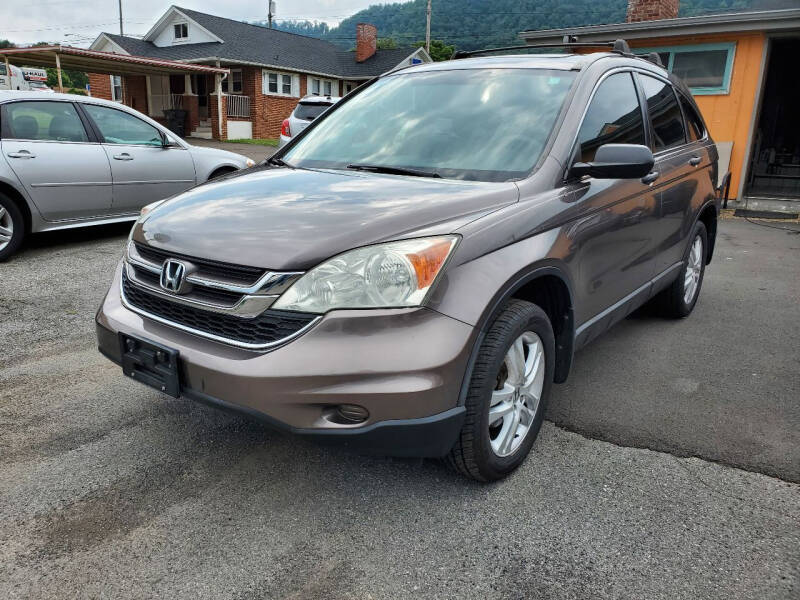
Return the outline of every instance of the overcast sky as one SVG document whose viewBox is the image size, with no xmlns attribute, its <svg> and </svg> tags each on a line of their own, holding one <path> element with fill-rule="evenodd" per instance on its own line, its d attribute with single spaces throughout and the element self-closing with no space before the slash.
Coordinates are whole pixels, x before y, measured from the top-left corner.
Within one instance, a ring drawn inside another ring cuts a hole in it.
<svg viewBox="0 0 800 600">
<path fill-rule="evenodd" d="M 2 7 L 0 11 L 0 39 L 8 39 L 17 44 L 26 44 L 42 41 L 87 46 L 102 31 L 119 33 L 118 0 L 0 0 Z M 277 0 L 277 19 L 302 19 L 325 21 L 332 25 L 363 8 L 383 0 Z M 266 19 L 267 0 L 178 0 L 175 5 L 239 20 L 253 20 Z M 125 34 L 144 34 L 172 3 L 168 0 L 122 0 Z"/>
</svg>

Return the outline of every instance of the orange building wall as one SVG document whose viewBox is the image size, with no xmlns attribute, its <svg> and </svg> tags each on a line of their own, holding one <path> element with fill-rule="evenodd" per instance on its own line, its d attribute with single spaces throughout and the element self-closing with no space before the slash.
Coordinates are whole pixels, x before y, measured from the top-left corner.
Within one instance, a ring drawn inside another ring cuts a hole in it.
<svg viewBox="0 0 800 600">
<path fill-rule="evenodd" d="M 756 109 L 756 99 L 759 83 L 759 75 L 766 38 L 764 34 L 760 33 L 737 33 L 687 37 L 639 40 L 631 40 L 631 48 L 689 45 L 707 43 L 732 42 L 736 43 L 729 93 L 717 95 L 698 95 L 694 96 L 714 140 L 718 142 L 733 142 L 731 160 L 729 168 L 732 174 L 730 193 L 731 198 L 735 198 L 738 194 L 740 183 L 745 176 L 744 167 L 749 150 L 747 146 L 753 114 Z"/>
</svg>

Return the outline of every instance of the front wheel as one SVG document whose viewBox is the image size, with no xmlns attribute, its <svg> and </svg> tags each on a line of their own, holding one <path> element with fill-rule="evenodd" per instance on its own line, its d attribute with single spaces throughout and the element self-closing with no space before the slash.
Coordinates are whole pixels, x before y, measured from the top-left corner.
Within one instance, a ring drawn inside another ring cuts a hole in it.
<svg viewBox="0 0 800 600">
<path fill-rule="evenodd" d="M 550 389 L 553 380 L 555 344 L 551 323 L 543 310 L 534 304 L 519 300 L 512 300 L 495 320 L 482 342 L 474 366 L 465 402 L 466 414 L 464 425 L 457 441 L 446 460 L 457 471 L 478 481 L 493 481 L 503 478 L 519 466 L 529 453 L 541 426 Z"/>
</svg>

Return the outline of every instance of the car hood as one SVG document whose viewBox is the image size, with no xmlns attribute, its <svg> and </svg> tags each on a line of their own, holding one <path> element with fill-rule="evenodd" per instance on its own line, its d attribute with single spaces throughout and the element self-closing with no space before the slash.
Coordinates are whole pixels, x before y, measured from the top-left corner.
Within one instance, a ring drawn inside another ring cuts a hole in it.
<svg viewBox="0 0 800 600">
<path fill-rule="evenodd" d="M 234 175 L 199 186 L 165 202 L 134 228 L 133 239 L 170 252 L 230 263 L 280 270 L 301 270 L 313 267 L 325 259 L 349 249 L 391 239 L 448 233 L 490 211 L 518 201 L 518 190 L 515 184 L 470 182 L 340 171 L 279 168 L 265 168 Z"/>
<path fill-rule="evenodd" d="M 222 160 L 228 159 L 227 160 L 240 165 L 240 168 L 244 168 L 248 159 L 246 156 L 233 152 L 225 150 L 214 148 L 191 145 L 190 143 L 189 149 L 193 155 L 201 155 L 205 157 L 215 157 Z M 265 151 L 265 157 L 268 152 Z"/>
</svg>

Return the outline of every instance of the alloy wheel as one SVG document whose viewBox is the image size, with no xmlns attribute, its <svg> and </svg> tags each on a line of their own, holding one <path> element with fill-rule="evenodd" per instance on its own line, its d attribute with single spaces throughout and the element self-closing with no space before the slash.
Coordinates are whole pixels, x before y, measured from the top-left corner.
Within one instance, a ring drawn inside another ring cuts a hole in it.
<svg viewBox="0 0 800 600">
<path fill-rule="evenodd" d="M 13 237 L 14 224 L 11 215 L 7 209 L 0 205 L 0 251 L 6 248 L 10 243 Z"/>
<path fill-rule="evenodd" d="M 701 238 L 698 234 L 693 241 L 686 267 L 684 277 L 684 301 L 686 305 L 690 305 L 697 291 L 702 270 L 703 254 L 703 243 Z"/>
<path fill-rule="evenodd" d="M 536 333 L 528 331 L 517 338 L 506 353 L 490 403 L 488 420 L 490 443 L 493 451 L 497 456 L 504 457 L 511 455 L 519 448 L 530 430 L 536 416 L 544 385 L 545 371 L 545 355 L 542 341 Z"/>
</svg>

